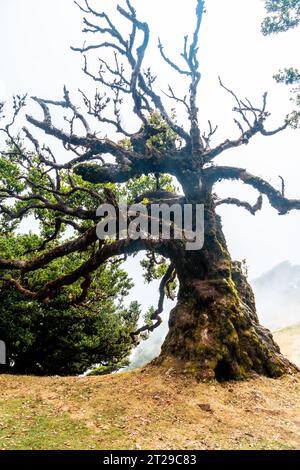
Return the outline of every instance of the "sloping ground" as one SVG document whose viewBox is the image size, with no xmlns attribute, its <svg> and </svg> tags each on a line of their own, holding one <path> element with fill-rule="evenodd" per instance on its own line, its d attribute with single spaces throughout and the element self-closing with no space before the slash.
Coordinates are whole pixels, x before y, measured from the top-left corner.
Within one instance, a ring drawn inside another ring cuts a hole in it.
<svg viewBox="0 0 300 470">
<path fill-rule="evenodd" d="M 295 325 L 297 326 L 292 326 L 288 328 L 280 330 L 274 333 L 274 337 L 278 344 L 280 345 L 282 353 L 288 357 L 300 368 L 300 325 Z"/>
<path fill-rule="evenodd" d="M 43 378 L 0 376 L 1 393 L 0 406 L 0 449 L 213 449 L 300 449 L 300 376 L 290 376 L 275 380 L 260 378 L 242 383 L 219 384 L 215 383 L 203 384 L 181 376 L 174 377 L 152 368 L 103 377 L 71 378 Z"/>
</svg>

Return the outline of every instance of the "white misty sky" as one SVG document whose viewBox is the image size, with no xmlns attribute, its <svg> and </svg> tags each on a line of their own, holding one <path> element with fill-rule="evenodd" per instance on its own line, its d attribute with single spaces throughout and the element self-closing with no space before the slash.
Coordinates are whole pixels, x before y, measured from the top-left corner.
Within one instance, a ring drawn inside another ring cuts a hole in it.
<svg viewBox="0 0 300 470">
<path fill-rule="evenodd" d="M 290 66 L 300 66 L 298 52 L 300 30 L 266 38 L 260 33 L 260 26 L 264 13 L 264 1 L 257 0 L 206 0 L 207 9 L 202 28 L 199 53 L 202 75 L 199 99 L 202 126 L 210 119 L 220 127 L 215 139 L 215 144 L 238 134 L 233 122 L 233 100 L 218 86 L 218 74 L 222 77 L 225 84 L 236 91 L 242 97 L 246 96 L 255 103 L 259 103 L 264 91 L 269 90 L 269 109 L 272 115 L 267 125 L 269 129 L 280 124 L 291 107 L 288 89 L 275 83 L 271 76 L 281 67 Z M 0 0 L 0 58 L 1 62 L 0 87 L 0 98 L 8 102 L 13 94 L 25 92 L 46 98 L 59 99 L 62 94 L 62 88 L 65 83 L 77 101 L 76 92 L 79 86 L 92 96 L 96 85 L 86 78 L 81 70 L 83 57 L 70 50 L 70 45 L 81 45 L 87 37 L 81 33 L 82 14 L 72 0 Z M 249 266 L 250 277 L 254 278 L 277 263 L 287 259 L 300 264 L 299 236 L 300 232 L 300 212 L 293 212 L 286 216 L 278 216 L 265 200 L 263 210 L 254 217 L 239 208 L 224 207 L 220 210 L 230 250 L 235 259 L 246 259 Z M 172 0 L 132 0 L 141 19 L 149 22 L 151 29 L 151 46 L 144 65 L 150 65 L 159 76 L 158 87 L 165 89 L 170 82 L 178 94 L 185 95 L 187 85 L 162 63 L 156 48 L 159 34 L 170 56 L 175 59 L 181 52 L 184 34 L 193 32 L 195 0 L 176 2 Z M 300 197 L 300 164 L 299 160 L 300 132 L 289 130 L 272 138 L 256 137 L 248 146 L 227 152 L 217 160 L 221 164 L 229 164 L 244 167 L 280 187 L 278 175 L 285 176 L 288 197 Z M 256 201 L 256 192 L 234 183 L 227 183 L 219 186 L 219 195 L 246 198 L 251 202 Z M 135 296 L 143 297 L 145 305 L 153 302 L 153 289 L 143 286 L 138 269 L 130 263 L 129 269 L 136 279 Z M 118 19 L 115 9 L 119 2 L 114 0 L 91 0 L 91 6 L 113 12 L 113 18 Z M 39 117 L 41 112 L 34 103 L 29 103 L 29 111 Z M 131 125 L 130 109 L 126 108 L 123 114 L 124 121 Z M 184 120 L 183 110 L 178 110 L 178 118 Z M 56 151 L 60 152 L 61 148 L 51 141 Z M 97 41 L 95 34 L 90 40 Z"/>
</svg>

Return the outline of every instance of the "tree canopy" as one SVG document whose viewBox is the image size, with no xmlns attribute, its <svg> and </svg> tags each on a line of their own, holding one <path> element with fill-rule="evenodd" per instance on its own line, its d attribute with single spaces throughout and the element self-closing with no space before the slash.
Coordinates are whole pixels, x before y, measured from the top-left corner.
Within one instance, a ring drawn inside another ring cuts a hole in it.
<svg viewBox="0 0 300 470">
<path fill-rule="evenodd" d="M 124 300 L 133 284 L 119 263 L 108 263 L 99 270 L 98 275 L 94 279 L 84 302 L 73 301 L 81 294 L 80 285 L 75 283 L 47 303 L 25 297 L 12 286 L 8 285 L 2 286 L 0 292 L 0 336 L 7 345 L 7 365 L 1 367 L 1 372 L 5 372 L 42 375 L 71 375 L 83 373 L 97 364 L 102 366 L 102 372 L 115 370 L 127 364 L 132 345 L 130 335 L 136 327 L 141 312 L 138 304 L 134 301 L 125 309 Z M 54 264 L 23 278 L 23 282 L 37 287 L 41 284 L 54 278 L 64 269 L 75 267 L 80 261 L 80 254 L 75 254 L 58 260 Z M 17 235 L 13 233 L 0 240 L 1 254 L 18 254 L 36 248 L 37 244 L 42 243 L 44 239 L 37 235 Z"/>
</svg>

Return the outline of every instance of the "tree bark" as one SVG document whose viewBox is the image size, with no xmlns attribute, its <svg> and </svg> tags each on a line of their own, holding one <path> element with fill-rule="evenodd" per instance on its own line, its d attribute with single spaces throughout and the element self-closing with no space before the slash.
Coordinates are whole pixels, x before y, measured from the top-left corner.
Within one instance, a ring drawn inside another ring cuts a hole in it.
<svg viewBox="0 0 300 470">
<path fill-rule="evenodd" d="M 297 368 L 281 355 L 278 345 L 274 342 L 271 332 L 259 324 L 253 292 L 244 275 L 240 263 L 232 261 L 228 252 L 219 217 L 215 212 L 212 200 L 206 205 L 205 218 L 205 241 L 203 249 L 198 252 L 188 251 L 178 246 L 174 260 L 180 285 L 177 304 L 170 314 L 169 332 L 162 347 L 161 353 L 154 363 L 165 367 L 192 373 L 200 380 L 216 379 L 219 381 L 244 379 L 256 373 L 270 377 L 278 377 L 286 373 L 296 372 Z"/>
</svg>

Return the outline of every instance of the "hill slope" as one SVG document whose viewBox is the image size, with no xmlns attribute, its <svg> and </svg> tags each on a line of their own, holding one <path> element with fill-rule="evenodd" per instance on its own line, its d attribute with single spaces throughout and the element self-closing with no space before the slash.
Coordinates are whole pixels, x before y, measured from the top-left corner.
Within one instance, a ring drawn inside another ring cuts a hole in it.
<svg viewBox="0 0 300 470">
<path fill-rule="evenodd" d="M 282 353 L 285 355 L 300 368 L 300 324 L 295 326 L 294 326 L 274 332 L 274 337 L 276 341 L 280 346 Z"/>
<path fill-rule="evenodd" d="M 242 383 L 217 384 L 219 383 L 199 384 L 185 377 L 173 377 L 152 368 L 103 377 L 71 378 L 41 378 L 0 376 L 1 395 L 0 404 L 0 449 L 213 449 L 295 449 L 300 447 L 300 376 L 290 376 L 275 380 L 260 378 Z"/>
<path fill-rule="evenodd" d="M 296 324 L 300 322 L 300 265 L 293 265 L 290 261 L 285 261 L 275 266 L 270 270 L 255 280 L 251 282 L 255 295 L 258 313 L 261 323 L 273 331 L 278 329 L 287 327 Z"/>
<path fill-rule="evenodd" d="M 300 375 L 284 377 L 276 380 L 258 378 L 246 382 L 221 384 L 217 383 L 199 384 L 187 377 L 171 375 L 152 367 L 103 377 L 67 378 L 47 378 L 8 376 L 0 376 L 1 397 L 0 402 L 0 449 L 198 449 L 300 449 Z M 300 325 L 276 332 L 274 336 L 284 353 L 300 366 Z"/>
</svg>

